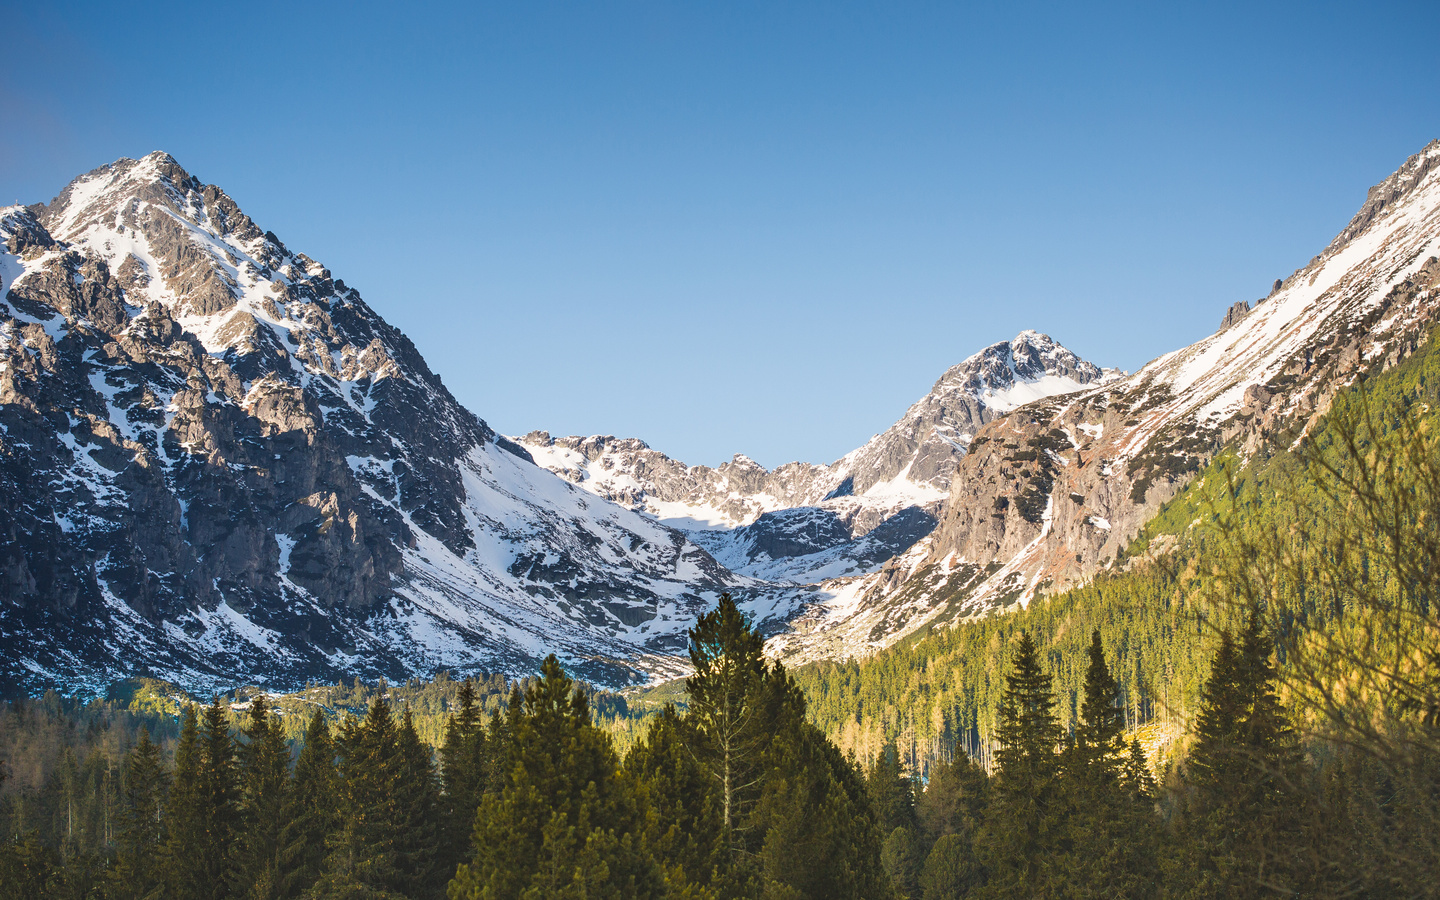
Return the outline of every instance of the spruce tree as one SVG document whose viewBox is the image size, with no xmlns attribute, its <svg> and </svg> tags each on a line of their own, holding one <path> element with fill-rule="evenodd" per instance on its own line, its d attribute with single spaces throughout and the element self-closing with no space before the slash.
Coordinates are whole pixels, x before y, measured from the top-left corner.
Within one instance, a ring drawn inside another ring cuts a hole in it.
<svg viewBox="0 0 1440 900">
<path fill-rule="evenodd" d="M 439 786 L 430 749 L 422 743 L 415 729 L 411 709 L 406 705 L 397 732 L 397 747 L 400 763 L 397 795 L 395 799 L 394 838 L 400 884 L 405 885 L 412 896 L 435 896 L 441 893 L 450 873 L 441 873 L 437 849 L 441 834 Z"/>
<path fill-rule="evenodd" d="M 1064 895 L 1076 898 L 1101 898 L 1119 895 L 1135 899 L 1153 896 L 1159 887 L 1154 838 L 1156 820 L 1137 803 L 1124 781 L 1124 720 L 1118 704 L 1118 686 L 1109 671 L 1098 629 L 1092 632 L 1082 705 L 1082 720 L 1062 757 L 1062 771 L 1059 788 L 1064 800 L 1066 837 L 1054 870 Z"/>
<path fill-rule="evenodd" d="M 163 838 L 163 812 L 168 784 L 168 776 L 158 747 L 151 740 L 148 728 L 142 727 L 136 745 L 127 755 L 124 774 L 124 785 L 115 863 L 107 878 L 106 896 L 115 900 L 141 900 L 162 889 L 164 872 L 158 861 Z"/>
<path fill-rule="evenodd" d="M 913 783 L 901 767 L 898 751 L 892 741 L 881 748 L 866 773 L 866 789 L 884 841 L 882 845 L 882 863 L 899 890 L 907 896 L 915 896 L 919 891 L 918 880 L 926 853 L 918 833 Z"/>
<path fill-rule="evenodd" d="M 196 711 L 194 705 L 187 705 L 182 713 L 180 734 L 175 753 L 173 779 L 165 815 L 165 841 L 162 858 L 166 896 L 175 900 L 202 900 L 210 896 L 209 885 L 204 882 L 204 871 L 197 861 L 204 848 L 209 845 L 208 810 L 202 788 L 203 754 Z"/>
<path fill-rule="evenodd" d="M 472 861 L 460 866 L 448 889 L 451 900 L 478 898 L 642 898 L 658 896 L 663 890 L 658 869 L 643 843 L 642 819 L 633 788 L 620 771 L 609 737 L 591 723 L 588 703 L 551 654 L 543 663 L 540 678 L 509 711 L 505 752 L 508 772 L 500 792 L 485 796 L 477 813 Z"/>
<path fill-rule="evenodd" d="M 335 747 L 324 712 L 317 708 L 308 723 L 301 752 L 296 762 L 291 788 L 287 794 L 281 837 L 280 897 L 297 898 L 310 889 L 320 877 L 328 840 L 338 825 L 337 806 L 338 778 L 335 759 Z"/>
<path fill-rule="evenodd" d="M 975 841 L 989 801 L 989 779 L 984 770 L 957 746 L 952 760 L 939 762 L 931 766 L 929 782 L 915 804 L 924 844 L 929 847 L 920 875 L 920 895 L 926 898 L 958 898 L 977 888 L 984 882 L 984 871 L 976 856 Z"/>
<path fill-rule="evenodd" d="M 199 846 L 194 849 L 194 862 L 199 874 L 202 897 L 216 900 L 229 896 L 233 867 L 233 855 L 237 830 L 239 787 L 235 762 L 235 742 L 230 730 L 227 710 L 217 694 L 205 710 L 200 723 L 200 744 L 199 797 L 204 824 Z"/>
<path fill-rule="evenodd" d="M 1271 646 L 1257 608 L 1250 610 L 1238 648 L 1229 631 L 1224 632 L 1204 692 L 1192 746 L 1184 770 L 1179 856 L 1173 863 L 1172 877 L 1188 885 L 1188 896 L 1198 898 L 1259 897 L 1293 893 L 1306 877 L 1299 862 L 1305 800 L 1299 789 L 1301 756 L 1296 739 L 1275 691 L 1276 673 L 1270 661 Z"/>
<path fill-rule="evenodd" d="M 399 815 L 406 763 L 401 753 L 397 726 L 384 690 L 380 689 L 361 722 L 348 717 L 342 724 L 339 737 L 338 827 L 328 843 L 322 874 L 311 894 L 323 898 L 376 897 L 402 897 L 412 885 L 406 883 L 397 843 Z"/>
<path fill-rule="evenodd" d="M 774 696 L 774 684 L 763 657 L 763 639 L 751 629 L 728 592 L 720 597 L 716 609 L 701 616 L 689 633 L 689 653 L 695 672 L 685 681 L 689 700 L 688 719 L 696 742 L 694 752 L 713 780 L 718 799 L 723 841 L 730 851 L 732 865 L 758 850 L 763 835 L 751 829 L 750 810 L 759 798 L 766 752 L 779 733 L 776 722 L 781 714 Z"/>
<path fill-rule="evenodd" d="M 645 842 L 662 868 L 670 897 L 701 897 L 714 882 L 718 870 L 723 866 L 729 849 L 721 841 L 722 827 L 714 781 L 690 749 L 695 740 L 686 733 L 690 725 L 680 717 L 673 705 L 666 705 L 652 722 L 644 738 L 625 756 L 623 770 L 635 783 L 649 812 L 645 826 Z"/>
<path fill-rule="evenodd" d="M 467 856 L 476 812 L 486 787 L 489 771 L 486 736 L 472 681 L 466 678 L 458 690 L 457 707 L 447 718 L 443 744 L 440 751 L 443 783 L 443 815 L 442 846 L 438 863 L 449 877 Z"/>
<path fill-rule="evenodd" d="M 1058 782 L 1060 771 L 1057 749 L 1062 735 L 1054 711 L 1055 703 L 1050 676 L 1042 669 L 1035 646 L 1029 635 L 1021 632 L 999 710 L 997 771 L 992 783 L 991 804 L 977 840 L 977 849 L 988 878 L 983 896 L 1001 898 L 1032 898 L 1056 896 L 1058 880 L 1054 868 L 1064 848 L 1062 799 Z"/>
<path fill-rule="evenodd" d="M 235 896 L 261 900 L 272 900 L 281 896 L 283 835 L 289 784 L 289 752 L 278 717 L 270 713 L 268 699 L 262 694 L 252 698 L 238 750 L 240 790 L 238 808 L 234 874 Z"/>
</svg>

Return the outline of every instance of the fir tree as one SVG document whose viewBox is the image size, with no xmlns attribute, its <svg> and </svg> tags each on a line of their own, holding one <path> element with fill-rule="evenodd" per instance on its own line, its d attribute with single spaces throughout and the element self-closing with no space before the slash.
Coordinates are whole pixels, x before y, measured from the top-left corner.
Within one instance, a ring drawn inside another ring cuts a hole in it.
<svg viewBox="0 0 1440 900">
<path fill-rule="evenodd" d="M 918 895 L 918 881 L 925 855 L 918 832 L 913 781 L 902 770 L 897 749 L 891 741 L 883 746 L 866 773 L 866 790 L 881 833 L 885 838 L 882 847 L 882 862 L 885 869 L 901 892 L 907 896 Z"/>
<path fill-rule="evenodd" d="M 456 708 L 447 719 L 443 744 L 440 751 L 444 792 L 443 801 L 444 819 L 442 835 L 443 843 L 438 865 L 451 875 L 467 855 L 476 812 L 486 787 L 489 770 L 486 736 L 480 710 L 476 702 L 474 684 L 467 678 L 459 688 Z"/>
<path fill-rule="evenodd" d="M 1064 850 L 1064 820 L 1058 779 L 1060 770 L 1057 749 L 1061 735 L 1054 712 L 1055 702 L 1049 675 L 1041 668 L 1035 644 L 1024 632 L 1017 641 L 1013 665 L 1001 703 L 997 735 L 1000 746 L 996 754 L 997 772 L 992 782 L 992 800 L 977 841 L 977 850 L 987 871 L 986 896 L 1001 898 L 1031 898 L 1056 896 L 1057 881 L 1052 867 Z"/>
<path fill-rule="evenodd" d="M 1189 885 L 1188 897 L 1255 897 L 1293 893 L 1304 878 L 1297 860 L 1300 850 L 1303 799 L 1297 789 L 1301 757 L 1293 733 L 1275 691 L 1276 673 L 1270 661 L 1271 648 L 1258 610 L 1251 610 L 1238 648 L 1228 631 L 1223 631 L 1210 676 L 1206 683 L 1193 745 L 1185 766 L 1183 808 L 1180 824 L 1182 853 L 1172 869 L 1173 878 Z"/>
<path fill-rule="evenodd" d="M 688 719 L 695 741 L 694 752 L 713 780 L 719 805 L 723 841 L 730 850 L 730 866 L 738 863 L 757 850 L 764 834 L 751 832 L 750 811 L 759 798 L 765 756 L 779 732 L 777 720 L 781 714 L 773 695 L 775 685 L 763 658 L 763 639 L 750 628 L 729 594 L 722 594 L 715 610 L 701 616 L 689 633 L 690 656 L 695 672 L 686 681 L 689 703 Z"/>
<path fill-rule="evenodd" d="M 218 694 L 204 711 L 200 727 L 200 745 L 199 797 L 204 826 L 200 833 L 201 841 L 194 851 L 193 863 L 198 870 L 203 897 L 216 899 L 228 896 L 233 868 L 233 853 L 237 827 L 239 788 L 235 760 L 235 742 L 230 730 L 227 711 Z"/>
<path fill-rule="evenodd" d="M 650 813 L 646 821 L 645 842 L 662 868 L 671 897 L 702 897 L 722 866 L 728 850 L 721 841 L 722 829 L 714 781 L 689 748 L 695 741 L 686 733 L 690 725 L 679 717 L 673 705 L 666 705 L 650 726 L 646 736 L 625 757 L 623 769 L 634 780 Z"/>
<path fill-rule="evenodd" d="M 162 841 L 163 810 L 168 783 L 168 776 L 158 748 L 151 740 L 148 728 L 142 727 L 136 745 L 126 757 L 125 781 L 115 864 L 108 876 L 107 896 L 116 900 L 141 900 L 159 892 L 164 874 L 158 859 Z"/>
<path fill-rule="evenodd" d="M 187 705 L 182 714 L 181 729 L 174 760 L 173 780 L 166 811 L 166 837 L 162 857 L 166 896 L 175 900 L 201 900 L 210 896 L 210 886 L 204 882 L 204 872 L 196 862 L 204 848 L 209 845 L 208 812 L 202 787 L 203 754 L 196 711 L 194 705 Z"/>
<path fill-rule="evenodd" d="M 400 884 L 408 886 L 408 892 L 416 896 L 434 896 L 441 894 L 449 873 L 441 873 L 437 856 L 437 846 L 441 832 L 439 786 L 430 749 L 421 742 L 415 729 L 411 709 L 406 705 L 397 734 L 397 747 L 400 763 L 393 830 Z"/>
<path fill-rule="evenodd" d="M 363 721 L 348 719 L 342 723 L 338 743 L 339 756 L 338 805 L 339 828 L 330 837 L 321 878 L 312 890 L 314 896 L 325 898 L 371 897 L 382 898 L 403 896 L 407 889 L 397 844 L 397 815 L 402 799 L 405 762 L 400 751 L 397 727 L 383 688 L 372 702 Z"/>
<path fill-rule="evenodd" d="M 287 794 L 281 838 L 280 897 L 297 898 L 310 889 L 319 879 L 326 851 L 327 840 L 337 827 L 336 793 L 338 788 L 334 744 L 324 712 L 318 709 L 313 713 L 305 733 L 304 743 L 296 763 L 291 789 Z"/>
<path fill-rule="evenodd" d="M 1123 780 L 1124 759 L 1123 718 L 1118 702 L 1118 686 L 1108 668 L 1098 630 L 1092 633 L 1082 706 L 1082 720 L 1062 758 L 1062 777 L 1058 786 L 1065 801 L 1066 837 L 1054 872 L 1065 896 L 1077 898 L 1123 896 L 1137 899 L 1154 895 L 1159 885 L 1153 837 L 1157 821 L 1138 804 Z"/>
<path fill-rule="evenodd" d="M 459 868 L 448 889 L 451 900 L 478 898 L 641 898 L 658 896 L 662 889 L 658 870 L 642 843 L 642 821 L 632 787 L 622 775 L 608 736 L 591 724 L 588 703 L 551 654 L 543 663 L 540 678 L 509 711 L 505 752 L 508 771 L 500 793 L 485 795 L 476 818 L 473 859 Z"/>
<path fill-rule="evenodd" d="M 240 792 L 238 807 L 234 880 L 236 896 L 262 900 L 273 900 L 281 895 L 282 842 L 287 805 L 289 752 L 279 719 L 270 713 L 268 700 L 263 694 L 252 698 L 238 751 Z"/>
</svg>

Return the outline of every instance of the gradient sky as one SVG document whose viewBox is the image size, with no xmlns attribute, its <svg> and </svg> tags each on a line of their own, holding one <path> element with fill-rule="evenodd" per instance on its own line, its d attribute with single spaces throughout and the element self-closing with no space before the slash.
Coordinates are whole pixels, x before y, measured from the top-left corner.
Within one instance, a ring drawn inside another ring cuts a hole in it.
<svg viewBox="0 0 1440 900">
<path fill-rule="evenodd" d="M 412 339 L 460 400 L 501 431 L 634 435 L 681 460 L 713 465 L 741 451 L 766 464 L 833 460 L 892 423 L 950 365 L 1027 327 L 1047 332 L 1093 362 L 1130 369 L 1213 331 L 1229 303 L 1253 299 L 1320 251 L 1363 202 L 1366 190 L 1440 133 L 1440 4 L 1053 4 L 640 3 L 508 4 L 23 4 L 0 0 L 0 203 L 48 201 L 77 173 L 163 148 L 201 180 L 222 186 L 258 224 L 329 267 Z"/>
</svg>

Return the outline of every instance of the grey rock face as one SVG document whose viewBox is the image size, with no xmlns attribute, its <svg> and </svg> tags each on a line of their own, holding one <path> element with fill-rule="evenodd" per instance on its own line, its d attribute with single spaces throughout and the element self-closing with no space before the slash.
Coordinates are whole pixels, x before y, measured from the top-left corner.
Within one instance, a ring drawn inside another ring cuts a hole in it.
<svg viewBox="0 0 1440 900">
<path fill-rule="evenodd" d="M 1222 320 L 1219 330 L 1224 331 L 1245 317 L 1250 311 L 1250 304 L 1246 301 L 1238 301 L 1230 306 Z"/>
<path fill-rule="evenodd" d="M 0 676 L 0 689 L 77 684 L 148 671 L 193 684 L 254 680 L 281 686 L 350 673 L 405 675 L 439 666 L 527 671 L 541 650 L 557 649 L 602 680 L 625 680 L 631 659 L 673 644 L 710 589 L 740 584 L 683 536 L 562 485 L 457 403 L 407 339 L 319 264 L 259 229 L 225 193 L 190 176 L 167 154 L 122 160 L 78 178 L 49 205 L 0 210 Z M 632 628 L 659 616 L 666 628 L 632 637 Z M 508 569 L 490 560 L 515 556 Z"/>
<path fill-rule="evenodd" d="M 516 440 L 534 453 L 538 463 L 602 497 L 664 517 L 672 504 L 707 510 L 731 526 L 748 524 L 770 510 L 815 506 L 828 508 L 858 537 L 900 510 L 917 504 L 936 513 L 972 434 L 985 423 L 1029 400 L 1080 389 L 1115 375 L 1081 359 L 1046 335 L 1025 331 L 1011 341 L 994 344 L 948 370 L 925 397 L 911 407 L 896 424 L 851 453 L 828 465 L 794 462 L 768 470 L 743 455 L 717 467 L 687 466 L 637 440 L 606 436 L 557 438 L 538 430 Z"/>
<path fill-rule="evenodd" d="M 1408 357 L 1432 332 L 1440 307 L 1440 203 L 1440 143 L 1433 143 L 1379 187 L 1340 239 L 1253 310 L 1236 303 L 1218 334 L 1152 362 L 1135 375 L 1064 398 L 1033 403 L 981 428 L 958 466 L 940 524 L 923 544 L 923 557 L 892 561 L 873 577 L 860 607 L 923 609 L 905 620 L 911 628 L 939 615 L 970 616 L 1078 583 L 1111 566 L 1154 514 L 1227 445 L 1244 454 L 1282 449 L 1323 415 L 1335 393 L 1365 373 L 1383 370 Z"/>
</svg>

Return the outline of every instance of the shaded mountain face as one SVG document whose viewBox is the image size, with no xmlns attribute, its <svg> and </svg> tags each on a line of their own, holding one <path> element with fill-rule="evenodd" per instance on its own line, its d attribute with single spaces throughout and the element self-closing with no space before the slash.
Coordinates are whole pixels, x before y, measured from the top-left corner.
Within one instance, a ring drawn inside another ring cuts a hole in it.
<svg viewBox="0 0 1440 900">
<path fill-rule="evenodd" d="M 1440 297 L 1440 142 L 1433 142 L 1374 189 L 1348 227 L 1312 262 L 1280 283 L 1252 309 L 1243 303 L 1230 307 L 1217 333 L 1153 361 L 1133 375 L 1066 395 L 1029 403 L 979 429 L 951 477 L 949 495 L 936 530 L 880 570 L 802 611 L 772 650 L 804 659 L 881 647 L 922 624 L 979 615 L 1083 581 L 1112 564 L 1158 510 L 1225 446 L 1247 453 L 1286 446 L 1327 410 L 1334 393 L 1369 371 L 1383 370 L 1409 357 L 1434 329 Z"/>
<path fill-rule="evenodd" d="M 5 687 L 97 684 L 117 675 L 149 672 L 193 685 L 251 680 L 280 685 L 350 674 L 402 676 L 442 666 L 525 672 L 550 649 L 566 654 L 577 671 L 611 683 L 628 679 L 633 659 L 683 650 L 683 629 L 720 589 L 745 586 L 682 535 L 558 480 L 457 403 L 409 342 L 332 273 L 255 225 L 230 198 L 160 153 L 107 165 L 75 180 L 50 205 L 0 209 L 0 644 Z"/>
<path fill-rule="evenodd" d="M 788 463 L 769 470 L 741 454 L 718 467 L 686 466 L 640 441 L 607 436 L 555 438 L 540 430 L 515 439 L 543 466 L 592 493 L 647 514 L 683 531 L 733 571 L 760 578 L 805 584 L 868 572 L 923 537 L 939 516 L 955 470 L 976 430 L 996 417 L 1035 399 L 1071 392 L 1119 376 L 1083 360 L 1045 334 L 1029 331 L 981 350 L 945 372 L 929 392 L 886 431 L 832 464 Z M 893 524 L 871 540 L 861 540 L 893 520 Z"/>
</svg>

